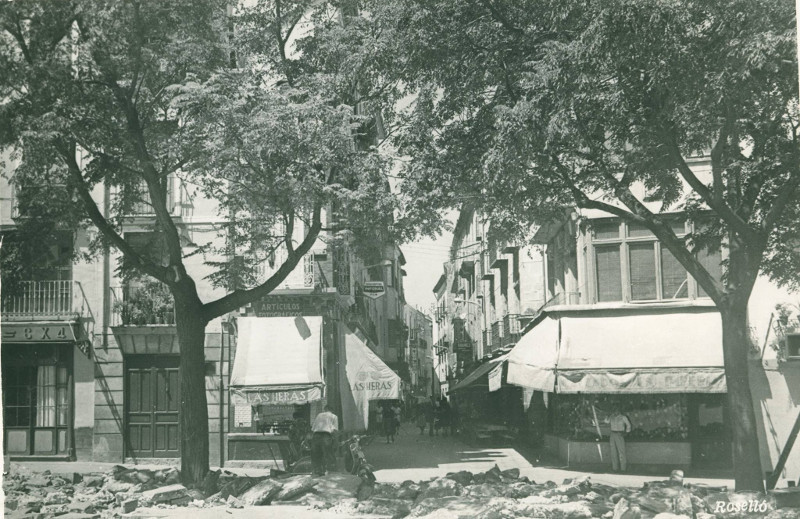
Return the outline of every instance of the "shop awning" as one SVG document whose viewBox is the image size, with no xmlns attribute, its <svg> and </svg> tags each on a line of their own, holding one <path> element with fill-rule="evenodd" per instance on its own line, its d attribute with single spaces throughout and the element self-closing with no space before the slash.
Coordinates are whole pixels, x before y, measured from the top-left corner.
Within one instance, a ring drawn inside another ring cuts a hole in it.
<svg viewBox="0 0 800 519">
<path fill-rule="evenodd" d="M 322 399 L 324 384 L 322 369 L 322 316 L 298 316 L 294 317 L 243 317 L 238 320 L 237 347 L 230 382 L 233 403 L 269 404 L 278 405 L 301 404 Z"/>
<path fill-rule="evenodd" d="M 726 389 L 723 364 L 721 320 L 718 311 L 706 309 L 682 310 L 670 312 L 593 315 L 561 315 L 561 337 L 557 365 L 557 391 L 561 393 L 724 393 Z"/>
<path fill-rule="evenodd" d="M 691 309 L 676 309 L 628 312 L 610 311 L 564 312 L 547 315 L 523 337 L 509 354 L 508 383 L 543 391 L 566 393 L 722 393 L 726 391 L 722 352 L 721 323 L 719 313 L 712 309 L 699 308 Z"/>
<path fill-rule="evenodd" d="M 545 392 L 553 392 L 555 385 L 556 375 L 555 373 L 558 353 L 559 339 L 559 320 L 549 315 L 545 315 L 538 324 L 537 324 L 520 339 L 509 354 L 507 383 Z"/>
<path fill-rule="evenodd" d="M 394 400 L 400 398 L 400 377 L 379 358 L 367 345 L 368 339 L 358 331 L 354 331 L 341 322 L 338 327 L 340 344 L 345 344 L 338 362 L 345 372 L 340 374 L 340 387 L 342 398 L 343 428 L 354 431 L 367 429 L 370 400 Z"/>
<path fill-rule="evenodd" d="M 450 392 L 458 391 L 470 387 L 478 387 L 478 382 L 483 376 L 488 374 L 492 369 L 506 361 L 509 354 L 504 354 L 502 356 L 489 360 L 470 373 L 462 380 L 450 389 Z"/>
</svg>

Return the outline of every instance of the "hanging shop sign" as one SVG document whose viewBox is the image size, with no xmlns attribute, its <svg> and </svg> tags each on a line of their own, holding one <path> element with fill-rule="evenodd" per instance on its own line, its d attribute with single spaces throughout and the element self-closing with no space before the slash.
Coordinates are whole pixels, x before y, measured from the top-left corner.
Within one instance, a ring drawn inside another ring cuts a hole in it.
<svg viewBox="0 0 800 519">
<path fill-rule="evenodd" d="M 74 342 L 76 338 L 74 329 L 72 325 L 68 323 L 25 323 L 21 324 L 3 324 L 2 329 L 2 341 L 10 343 L 27 343 L 56 342 Z"/>
<path fill-rule="evenodd" d="M 362 291 L 364 295 L 370 298 L 375 299 L 379 298 L 385 294 L 385 286 L 383 281 L 368 281 L 363 284 Z"/>
</svg>

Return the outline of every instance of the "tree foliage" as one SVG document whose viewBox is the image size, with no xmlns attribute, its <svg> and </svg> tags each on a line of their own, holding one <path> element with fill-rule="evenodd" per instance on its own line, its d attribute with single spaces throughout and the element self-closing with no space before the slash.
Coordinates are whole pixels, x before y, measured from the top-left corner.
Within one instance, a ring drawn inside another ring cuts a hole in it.
<svg viewBox="0 0 800 519">
<path fill-rule="evenodd" d="M 383 226 L 382 237 L 391 237 L 391 217 L 395 207 L 384 173 L 385 165 L 372 146 L 357 146 L 374 114 L 357 109 L 357 79 L 334 67 L 323 68 L 298 50 L 298 41 L 311 48 L 315 36 L 308 23 L 333 11 L 329 5 L 304 1 L 266 0 L 235 6 L 223 1 L 167 2 L 78 0 L 61 2 L 12 2 L 0 6 L 0 84 L 2 144 L 12 150 L 11 181 L 23 198 L 17 236 L 42 240 L 43 236 L 31 234 L 33 224 L 53 232 L 89 224 L 98 230 L 94 250 L 111 247 L 121 252 L 123 274 L 147 275 L 165 284 L 175 300 L 176 321 L 180 343 L 183 397 L 182 430 L 193 432 L 183 437 L 184 479 L 197 482 L 208 468 L 207 412 L 202 369 L 203 328 L 211 320 L 267 294 L 284 280 L 321 235 L 324 209 L 334 207 L 344 224 L 333 229 L 367 248 L 376 246 L 372 229 Z M 184 188 L 184 196 L 213 200 L 220 225 L 218 238 L 195 244 L 172 208 L 172 188 Z M 214 270 L 209 280 L 228 292 L 216 301 L 202 301 L 186 259 L 200 253 Z M 124 237 L 126 226 L 143 206 L 151 216 L 158 246 L 134 246 Z M 258 279 L 254 270 L 280 248 L 284 257 L 268 280 Z M 59 188 L 64 195 L 42 199 L 36 190 Z M 304 234 L 299 241 L 293 231 L 303 224 Z M 105 206 L 103 189 L 110 192 Z M 15 262 L 16 254 L 3 256 Z"/>
<path fill-rule="evenodd" d="M 782 0 L 754 0 L 677 2 L 670 0 L 615 0 L 608 2 L 575 2 L 511 0 L 431 1 L 407 0 L 393 3 L 369 2 L 371 39 L 363 44 L 376 50 L 374 74 L 398 90 L 382 99 L 396 115 L 391 131 L 400 154 L 412 158 L 402 167 L 403 210 L 418 219 L 442 219 L 442 208 L 476 207 L 490 218 L 494 232 L 524 238 L 536 226 L 562 218 L 572 208 L 599 210 L 649 228 L 707 292 L 721 310 L 730 404 L 737 421 L 734 437 L 737 488 L 761 488 L 754 420 L 747 379 L 746 306 L 757 276 L 763 270 L 782 282 L 797 285 L 800 160 L 794 5 Z M 715 280 L 696 257 L 699 248 L 725 248 L 725 276 Z M 663 213 L 684 213 L 697 224 L 685 240 L 674 235 Z M 407 108 L 395 101 L 404 95 L 414 97 Z"/>
</svg>

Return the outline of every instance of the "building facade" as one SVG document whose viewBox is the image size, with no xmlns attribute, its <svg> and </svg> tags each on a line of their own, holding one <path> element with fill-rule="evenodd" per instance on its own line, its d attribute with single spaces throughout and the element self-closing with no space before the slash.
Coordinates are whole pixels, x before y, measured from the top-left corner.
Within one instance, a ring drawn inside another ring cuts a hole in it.
<svg viewBox="0 0 800 519">
<path fill-rule="evenodd" d="M 117 253 L 88 250 L 95 228 L 65 229 L 16 287 L 4 286 L 2 301 L 2 354 L 4 413 L 4 452 L 13 459 L 45 458 L 121 462 L 180 458 L 180 425 L 179 348 L 174 321 L 174 306 L 169 292 L 160 283 L 137 276 L 120 276 L 118 267 L 122 261 Z M 279 287 L 264 299 L 207 324 L 205 346 L 206 397 L 208 401 L 210 462 L 224 464 L 229 458 L 229 446 L 237 411 L 230 398 L 230 378 L 235 364 L 238 339 L 237 320 L 245 317 L 316 316 L 325 321 L 321 351 L 335 352 L 355 335 L 381 362 L 398 367 L 408 343 L 405 323 L 402 265 L 405 261 L 398 246 L 387 244 L 373 263 L 366 263 L 326 231 Z M 199 244 L 226 239 L 218 230 L 223 222 L 215 202 L 195 195 L 176 178 L 170 179 L 168 204 L 173 220 L 188 244 Z M 158 237 L 152 230 L 155 217 L 149 204 L 138 204 L 122 224 L 124 240 L 156 260 L 162 253 Z M 184 260 L 204 302 L 225 295 L 208 280 L 215 257 L 195 253 Z M 0 178 L 0 233 L 12 237 L 19 216 L 14 210 L 13 168 Z M 325 386 L 317 405 L 338 397 L 337 365 L 324 365 Z M 286 252 L 280 248 L 262 262 L 257 281 L 266 280 L 282 263 Z M 92 194 L 101 211 L 114 202 L 115 193 L 100 186 Z M 363 288 L 367 280 L 383 288 L 379 294 L 366 295 Z M 299 243 L 304 231 L 300 224 L 293 230 Z M 330 227 L 331 211 L 324 211 L 324 227 Z M 333 352 L 324 361 L 334 363 Z"/>
<path fill-rule="evenodd" d="M 528 270 L 517 256 L 525 247 L 497 246 L 489 225 L 482 239 L 487 245 L 482 312 L 484 331 L 492 324 L 497 330 L 484 336 L 483 349 L 491 353 L 463 373 L 450 389 L 472 426 L 463 425 L 464 433 L 486 438 L 485 431 L 501 428 L 520 441 L 541 445 L 569 465 L 607 465 L 610 454 L 606 441 L 610 432 L 606 420 L 612 409 L 619 406 L 632 422 L 633 430 L 628 436 L 628 456 L 630 464 L 678 466 L 691 470 L 730 470 L 732 464 L 729 432 L 731 416 L 726 404 L 721 321 L 712 300 L 650 231 L 600 212 L 577 212 L 559 223 L 540 228 L 535 236 L 536 252 L 528 257 L 536 267 Z M 800 387 L 800 355 L 794 338 L 800 324 L 790 307 L 798 297 L 774 286 L 766 279 L 759 279 L 751 299 L 748 318 L 753 338 L 750 378 L 759 429 L 763 471 L 771 471 L 800 411 L 800 400 L 794 388 Z M 698 251 L 698 257 L 710 274 L 720 277 L 725 257 L 725 251 Z M 663 214 L 679 237 L 694 231 L 681 213 Z M 507 334 L 500 315 L 524 315 L 519 330 Z M 784 475 L 798 473 L 800 456 L 796 451 L 789 458 Z M 451 304 L 448 320 L 458 322 L 464 309 Z M 470 246 L 457 226 L 453 247 Z M 470 301 L 467 283 L 462 284 L 456 300 Z M 444 302 L 444 275 L 437 286 Z M 534 286 L 531 297 L 526 300 L 524 286 Z M 459 224 L 470 219 L 463 211 Z"/>
</svg>

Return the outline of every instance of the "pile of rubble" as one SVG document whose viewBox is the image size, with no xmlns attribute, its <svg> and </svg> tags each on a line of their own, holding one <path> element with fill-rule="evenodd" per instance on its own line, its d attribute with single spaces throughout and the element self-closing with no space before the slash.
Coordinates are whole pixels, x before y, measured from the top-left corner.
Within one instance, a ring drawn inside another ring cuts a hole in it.
<svg viewBox="0 0 800 519">
<path fill-rule="evenodd" d="M 520 476 L 518 469 L 502 471 L 496 467 L 483 473 L 459 472 L 421 482 L 406 481 L 401 484 L 369 483 L 349 474 L 331 474 L 324 477 L 276 475 L 272 477 L 246 477 L 222 471 L 211 472 L 197 489 L 188 489 L 180 484 L 180 474 L 174 467 L 157 470 L 134 469 L 118 466 L 108 474 L 60 475 L 18 472 L 6 477 L 3 484 L 6 495 L 6 517 L 85 519 L 115 517 L 146 507 L 220 507 L 239 508 L 280 503 L 336 511 L 346 515 L 369 514 L 396 518 L 419 517 L 430 519 L 507 519 L 519 517 L 562 519 L 604 518 L 609 519 L 697 519 L 763 517 L 774 519 L 800 519 L 800 508 L 786 508 L 800 505 L 800 493 L 782 497 L 730 492 L 723 488 L 681 484 L 677 481 L 650 482 L 639 489 L 594 484 L 587 478 L 566 480 L 560 485 L 553 482 L 537 483 Z"/>
</svg>

